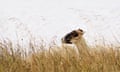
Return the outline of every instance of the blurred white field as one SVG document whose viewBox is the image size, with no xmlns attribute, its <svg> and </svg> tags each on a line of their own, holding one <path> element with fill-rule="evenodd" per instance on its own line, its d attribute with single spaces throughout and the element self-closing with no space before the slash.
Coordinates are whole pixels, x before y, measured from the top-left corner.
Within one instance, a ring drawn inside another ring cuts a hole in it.
<svg viewBox="0 0 120 72">
<path fill-rule="evenodd" d="M 25 19 L 21 19 L 14 17 L 9 17 L 5 19 L 1 19 L 0 24 L 1 22 L 0 31 L 0 36 L 4 38 L 8 38 L 15 42 L 19 39 L 22 43 L 27 43 L 30 38 L 31 40 L 31 37 L 39 39 L 43 39 L 46 40 L 47 43 L 49 43 L 53 40 L 56 40 L 57 43 L 60 44 L 60 39 L 67 33 L 75 29 L 81 28 L 86 31 L 84 36 L 88 42 L 90 44 L 97 43 L 99 44 L 105 42 L 103 43 L 112 44 L 117 44 L 119 43 L 120 31 L 119 32 L 120 24 L 120 17 L 118 11 L 119 10 L 114 11 L 100 10 L 102 11 L 98 10 L 91 11 L 76 9 L 72 9 L 72 8 L 65 11 L 62 16 L 64 16 L 65 17 L 63 21 L 63 23 L 61 19 L 63 17 L 58 18 L 57 17 L 57 16 L 48 17 L 44 17 L 37 15 L 34 16 L 34 15 Z M 70 18 L 69 17 L 68 19 L 69 15 L 71 15 Z"/>
<path fill-rule="evenodd" d="M 25 43 L 29 42 L 28 40 L 32 38 L 30 37 L 34 37 L 38 39 L 44 39 L 47 43 L 51 43 L 52 40 L 56 40 L 57 43 L 60 44 L 60 40 L 64 35 L 72 30 L 79 28 L 81 28 L 86 31 L 85 35 L 84 35 L 89 44 L 98 43 L 98 44 L 103 43 L 103 39 L 104 41 L 104 43 L 111 44 L 117 44 L 119 43 L 120 31 L 119 32 L 120 24 L 120 1 L 118 0 L 102 0 L 98 1 L 94 0 L 91 1 L 87 0 L 81 1 L 83 0 L 65 0 L 67 1 L 61 0 L 50 0 L 52 1 L 46 0 L 45 1 L 39 0 L 34 1 L 32 0 L 27 1 L 22 0 L 18 1 L 14 0 L 8 1 L 10 0 L 3 0 L 5 1 L 0 1 L 0 37 L 2 38 L 6 38 L 6 37 L 10 39 L 14 42 L 19 39 L 21 43 L 25 44 Z"/>
</svg>

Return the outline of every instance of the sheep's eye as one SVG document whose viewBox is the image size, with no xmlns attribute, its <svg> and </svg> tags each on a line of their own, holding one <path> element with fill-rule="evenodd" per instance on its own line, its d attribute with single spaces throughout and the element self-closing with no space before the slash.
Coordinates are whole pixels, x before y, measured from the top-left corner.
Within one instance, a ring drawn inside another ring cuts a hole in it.
<svg viewBox="0 0 120 72">
<path fill-rule="evenodd" d="M 78 35 L 76 32 L 73 36 L 73 37 L 77 37 Z"/>
<path fill-rule="evenodd" d="M 83 32 L 82 28 L 81 30 L 80 28 L 79 31 Z"/>
</svg>

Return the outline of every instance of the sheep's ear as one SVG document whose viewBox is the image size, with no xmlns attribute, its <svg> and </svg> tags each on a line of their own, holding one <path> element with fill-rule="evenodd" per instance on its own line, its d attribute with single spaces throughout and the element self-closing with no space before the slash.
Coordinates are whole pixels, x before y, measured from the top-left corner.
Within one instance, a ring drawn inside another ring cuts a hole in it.
<svg viewBox="0 0 120 72">
<path fill-rule="evenodd" d="M 82 35 L 85 33 L 82 29 L 78 29 L 79 33 Z"/>
<path fill-rule="evenodd" d="M 83 30 L 79 28 L 78 30 L 82 32 L 83 32 Z"/>
</svg>

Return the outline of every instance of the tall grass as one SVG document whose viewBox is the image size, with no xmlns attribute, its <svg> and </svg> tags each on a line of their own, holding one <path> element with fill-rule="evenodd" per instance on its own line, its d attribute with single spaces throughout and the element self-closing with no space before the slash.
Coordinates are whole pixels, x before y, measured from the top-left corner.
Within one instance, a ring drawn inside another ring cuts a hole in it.
<svg viewBox="0 0 120 72">
<path fill-rule="evenodd" d="M 22 48 L 19 44 L 17 45 L 16 46 L 16 50 L 14 46 L 13 48 L 13 44 L 11 41 L 7 41 L 5 40 L 0 42 L 0 72 L 120 72 L 120 51 L 112 46 L 102 46 L 96 45 L 98 46 L 88 47 L 90 48 L 89 51 L 83 53 L 81 52 L 75 52 L 77 51 L 73 48 L 65 47 L 60 47 L 56 45 L 50 45 L 49 48 L 45 49 L 43 48 L 47 48 L 43 45 L 41 43 L 39 47 L 34 45 L 35 44 L 30 43 L 30 47 L 31 47 L 33 51 L 31 53 L 27 53 L 27 51 Z M 90 53 L 87 53 L 88 52 Z"/>
</svg>

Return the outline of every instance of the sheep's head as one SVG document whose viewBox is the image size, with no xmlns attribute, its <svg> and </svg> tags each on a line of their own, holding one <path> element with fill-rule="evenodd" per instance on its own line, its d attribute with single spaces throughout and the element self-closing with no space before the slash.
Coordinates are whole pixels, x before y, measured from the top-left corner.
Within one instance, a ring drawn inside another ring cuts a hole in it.
<svg viewBox="0 0 120 72">
<path fill-rule="evenodd" d="M 62 43 L 71 44 L 75 43 L 79 40 L 80 40 L 84 33 L 85 32 L 81 29 L 77 29 L 79 30 L 74 30 L 66 35 L 62 38 Z"/>
</svg>

